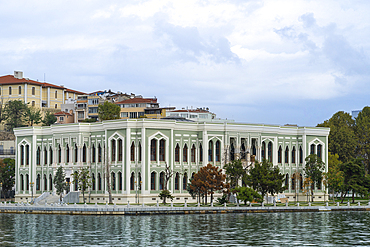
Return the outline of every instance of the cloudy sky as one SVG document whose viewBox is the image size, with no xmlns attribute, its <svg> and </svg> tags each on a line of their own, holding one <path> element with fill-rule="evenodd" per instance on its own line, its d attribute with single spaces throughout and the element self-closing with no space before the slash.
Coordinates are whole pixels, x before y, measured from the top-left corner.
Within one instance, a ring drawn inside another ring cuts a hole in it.
<svg viewBox="0 0 370 247">
<path fill-rule="evenodd" d="M 25 76 L 35 80 L 45 81 L 85 92 L 108 89 L 158 98 L 161 106 L 192 107 L 208 107 L 220 117 L 248 123 L 295 124 L 302 126 L 313 126 L 329 118 L 338 110 L 349 111 L 360 109 L 369 104 L 370 86 L 369 54 L 370 50 L 370 5 L 368 0 L 225 0 L 183 0 L 113 1 L 89 0 L 17 1 L 0 0 L 0 75 L 13 74 L 13 70 L 22 70 Z"/>
</svg>

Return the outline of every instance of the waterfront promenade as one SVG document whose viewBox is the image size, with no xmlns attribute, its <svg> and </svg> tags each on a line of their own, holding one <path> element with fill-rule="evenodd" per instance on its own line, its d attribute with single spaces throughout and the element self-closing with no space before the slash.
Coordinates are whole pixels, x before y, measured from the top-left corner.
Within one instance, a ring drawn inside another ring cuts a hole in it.
<svg viewBox="0 0 370 247">
<path fill-rule="evenodd" d="M 365 205 L 360 203 L 356 204 L 342 204 L 332 205 L 326 204 L 321 206 L 315 205 L 308 205 L 304 206 L 296 205 L 275 205 L 264 206 L 260 205 L 240 206 L 209 206 L 191 205 L 167 204 L 166 206 L 154 205 L 134 205 L 82 204 L 57 204 L 31 205 L 27 203 L 23 204 L 5 203 L 0 203 L 0 213 L 42 214 L 58 214 L 81 215 L 148 215 L 171 214 L 206 214 L 229 213 L 254 213 L 297 212 L 313 212 L 336 211 L 370 211 L 370 202 Z"/>
</svg>

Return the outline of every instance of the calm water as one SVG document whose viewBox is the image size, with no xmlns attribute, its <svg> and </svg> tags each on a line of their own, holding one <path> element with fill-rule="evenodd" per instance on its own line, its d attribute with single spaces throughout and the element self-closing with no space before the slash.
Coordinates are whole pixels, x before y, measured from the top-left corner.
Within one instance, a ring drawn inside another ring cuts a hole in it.
<svg viewBox="0 0 370 247">
<path fill-rule="evenodd" d="M 324 212 L 322 213 L 240 214 L 194 215 L 126 216 L 86 216 L 11 214 L 0 214 L 0 246 L 126 246 L 258 246 L 262 245 L 277 246 L 347 246 L 370 245 L 370 213 L 364 212 Z"/>
</svg>

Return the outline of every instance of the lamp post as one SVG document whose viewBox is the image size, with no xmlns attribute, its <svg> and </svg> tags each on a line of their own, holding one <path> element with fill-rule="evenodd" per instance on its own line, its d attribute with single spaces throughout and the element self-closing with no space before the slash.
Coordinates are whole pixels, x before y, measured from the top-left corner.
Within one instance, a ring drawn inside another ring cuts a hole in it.
<svg viewBox="0 0 370 247">
<path fill-rule="evenodd" d="M 31 196 L 32 194 L 31 198 L 32 198 L 31 202 L 33 203 L 33 188 L 34 182 L 30 182 L 31 190 Z"/>
</svg>

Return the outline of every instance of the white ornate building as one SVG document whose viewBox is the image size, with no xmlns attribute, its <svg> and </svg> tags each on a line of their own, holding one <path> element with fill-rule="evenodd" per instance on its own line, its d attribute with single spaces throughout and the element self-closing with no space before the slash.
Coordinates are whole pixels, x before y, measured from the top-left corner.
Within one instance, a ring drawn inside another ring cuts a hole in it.
<svg viewBox="0 0 370 247">
<path fill-rule="evenodd" d="M 113 201 L 117 203 L 138 202 L 156 202 L 159 193 L 163 186 L 165 165 L 168 164 L 175 173 L 167 185 L 175 197 L 174 202 L 183 202 L 185 198 L 192 199 L 186 190 L 189 179 L 200 167 L 210 163 L 222 168 L 229 160 L 241 158 L 245 165 L 254 159 L 258 160 L 267 159 L 280 168 L 281 172 L 287 176 L 286 185 L 290 188 L 283 193 L 292 200 L 295 195 L 302 196 L 302 182 L 292 180 L 292 174 L 298 172 L 303 176 L 304 159 L 311 153 L 316 153 L 325 162 L 327 171 L 329 128 L 224 123 L 195 122 L 167 120 L 136 119 L 138 120 L 116 120 L 94 123 L 86 123 L 55 125 L 48 127 L 31 127 L 15 129 L 16 141 L 16 201 L 30 201 L 31 195 L 38 196 L 45 192 L 54 192 L 53 180 L 57 167 L 62 166 L 66 174 L 66 180 L 70 183 L 70 191 L 77 190 L 72 178 L 74 172 L 83 167 L 88 168 L 94 181 L 87 197 L 90 202 L 104 202 L 108 199 L 106 174 L 109 173 Z M 322 188 L 316 188 L 317 201 L 323 196 Z"/>
</svg>

